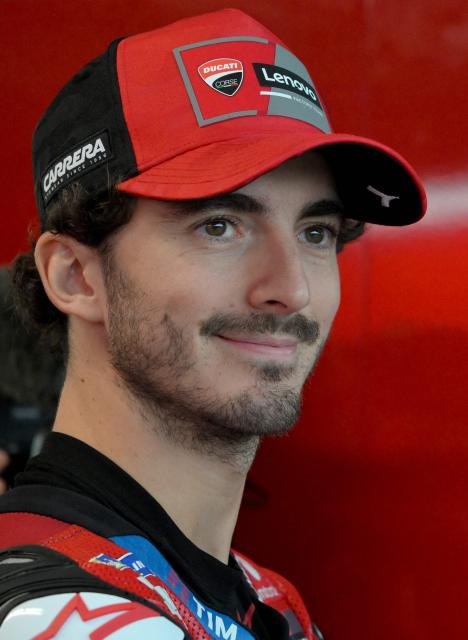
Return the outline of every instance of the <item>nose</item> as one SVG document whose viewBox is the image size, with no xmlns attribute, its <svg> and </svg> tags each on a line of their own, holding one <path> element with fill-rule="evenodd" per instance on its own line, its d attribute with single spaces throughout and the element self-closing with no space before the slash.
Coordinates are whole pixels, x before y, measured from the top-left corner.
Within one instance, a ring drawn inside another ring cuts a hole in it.
<svg viewBox="0 0 468 640">
<path fill-rule="evenodd" d="M 248 304 L 255 309 L 283 315 L 289 315 L 298 312 L 309 304 L 310 298 L 309 282 L 307 278 L 297 242 L 293 239 L 285 239 L 284 237 L 271 239 L 265 242 L 258 248 L 251 265 L 250 285 L 248 289 Z"/>
</svg>

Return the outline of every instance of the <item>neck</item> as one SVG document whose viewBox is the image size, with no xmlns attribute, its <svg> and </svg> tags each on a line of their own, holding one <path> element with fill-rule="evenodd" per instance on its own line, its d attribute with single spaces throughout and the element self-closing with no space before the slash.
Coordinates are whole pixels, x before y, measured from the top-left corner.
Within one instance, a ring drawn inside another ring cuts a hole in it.
<svg viewBox="0 0 468 640">
<path fill-rule="evenodd" d="M 255 454 L 259 439 L 250 438 L 235 448 L 219 442 L 208 447 L 197 438 L 203 425 L 174 424 L 174 418 L 166 411 L 160 411 L 157 416 L 152 415 L 119 384 L 112 369 L 105 366 L 98 371 L 94 368 L 70 365 L 57 413 L 54 429 L 80 439 L 110 458 L 130 475 L 157 500 L 185 535 L 198 547 L 223 562 L 228 563 L 230 546 L 239 511 L 247 472 Z M 171 437 L 171 433 L 191 433 L 190 437 Z"/>
</svg>

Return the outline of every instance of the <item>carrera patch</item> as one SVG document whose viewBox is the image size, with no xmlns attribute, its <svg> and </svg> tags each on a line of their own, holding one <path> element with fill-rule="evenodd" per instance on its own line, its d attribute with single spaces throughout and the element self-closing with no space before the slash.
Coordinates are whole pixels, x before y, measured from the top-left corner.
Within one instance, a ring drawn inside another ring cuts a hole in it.
<svg viewBox="0 0 468 640">
<path fill-rule="evenodd" d="M 281 45 L 262 38 L 247 36 L 235 36 L 198 42 L 176 48 L 173 52 L 189 99 L 199 126 L 202 127 L 233 118 L 252 116 L 281 116 L 303 121 L 326 133 L 332 131 L 313 82 L 306 68 L 297 57 Z"/>
<path fill-rule="evenodd" d="M 0 628 L 0 640 L 11 640 L 16 637 L 33 640 L 50 640 L 57 638 L 64 640 L 75 640 L 79 638 L 91 638 L 97 640 L 141 640 L 141 638 L 164 638 L 164 640 L 184 640 L 185 633 L 174 623 L 154 610 L 139 603 L 120 597 L 109 594 L 94 592 L 52 594 L 27 600 L 16 606 L 7 614 Z"/>
<path fill-rule="evenodd" d="M 41 178 L 41 185 L 44 202 L 47 205 L 51 198 L 59 187 L 62 188 L 78 177 L 77 176 L 86 172 L 108 161 L 112 156 L 110 146 L 108 131 L 103 131 L 84 140 L 59 158 L 53 161 Z"/>
<path fill-rule="evenodd" d="M 218 58 L 203 63 L 198 67 L 198 71 L 202 79 L 213 89 L 227 96 L 233 96 L 239 89 L 242 83 L 243 77 L 243 65 L 241 61 L 229 58 Z"/>
</svg>

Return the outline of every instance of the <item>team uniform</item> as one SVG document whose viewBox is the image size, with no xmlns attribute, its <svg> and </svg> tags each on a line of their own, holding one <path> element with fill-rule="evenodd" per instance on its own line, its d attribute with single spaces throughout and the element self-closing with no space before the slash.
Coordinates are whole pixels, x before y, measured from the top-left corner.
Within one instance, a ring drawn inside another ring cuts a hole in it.
<svg viewBox="0 0 468 640">
<path fill-rule="evenodd" d="M 277 574 L 259 567 L 237 552 L 232 552 L 227 566 L 191 543 L 157 502 L 132 478 L 110 460 L 81 441 L 63 434 L 50 433 L 40 455 L 32 459 L 23 473 L 18 476 L 15 488 L 0 499 L 0 554 L 0 640 L 65 638 L 156 639 L 299 640 L 320 640 L 320 632 L 310 621 L 302 601 L 294 587 Z"/>
</svg>

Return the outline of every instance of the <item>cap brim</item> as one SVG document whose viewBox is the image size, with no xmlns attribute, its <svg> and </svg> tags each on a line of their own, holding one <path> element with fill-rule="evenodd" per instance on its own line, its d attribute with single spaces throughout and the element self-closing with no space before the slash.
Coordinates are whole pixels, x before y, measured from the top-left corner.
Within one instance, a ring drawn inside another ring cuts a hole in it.
<svg viewBox="0 0 468 640">
<path fill-rule="evenodd" d="M 334 175 L 338 191 L 344 205 L 346 216 L 353 219 L 379 224 L 396 226 L 414 223 L 424 215 L 426 208 L 426 196 L 420 179 L 410 165 L 397 153 L 384 145 L 368 139 L 345 134 L 325 134 L 311 132 L 309 136 L 293 132 L 287 133 L 281 132 L 215 142 L 189 150 L 163 162 L 145 169 L 138 175 L 119 184 L 117 189 L 133 195 L 164 200 L 183 200 L 204 198 L 235 190 L 278 166 L 287 160 L 310 150 L 319 149 L 328 162 Z"/>
</svg>

